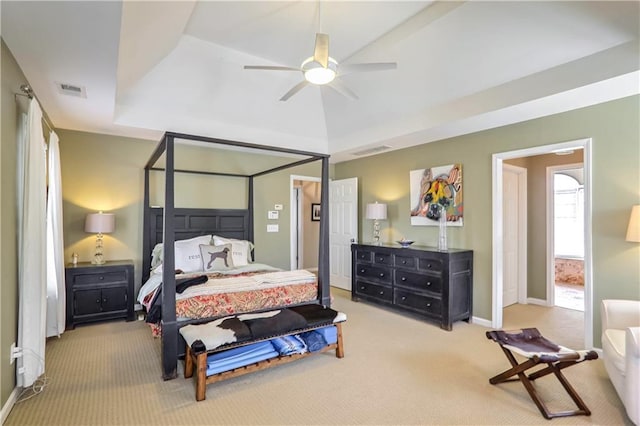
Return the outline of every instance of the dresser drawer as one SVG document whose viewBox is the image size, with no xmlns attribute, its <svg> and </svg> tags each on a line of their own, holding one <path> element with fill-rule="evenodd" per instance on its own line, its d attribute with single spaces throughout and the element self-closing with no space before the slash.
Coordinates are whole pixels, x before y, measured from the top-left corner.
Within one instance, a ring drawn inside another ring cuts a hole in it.
<svg viewBox="0 0 640 426">
<path fill-rule="evenodd" d="M 370 263 L 372 258 L 373 253 L 372 251 L 362 250 L 360 249 L 356 251 L 355 257 L 358 262 L 365 262 Z"/>
<path fill-rule="evenodd" d="M 95 273 L 77 274 L 73 276 L 73 284 L 76 285 L 99 284 L 120 283 L 127 282 L 128 280 L 126 271 L 121 270 L 119 271 L 112 271 L 100 273 Z"/>
<path fill-rule="evenodd" d="M 392 275 L 391 271 L 387 268 L 372 266 L 364 264 L 358 264 L 356 267 L 356 276 L 359 278 L 370 279 L 378 281 L 384 283 L 390 284 Z"/>
<path fill-rule="evenodd" d="M 356 286 L 355 291 L 357 295 L 373 297 L 374 298 L 391 303 L 393 299 L 392 288 L 380 285 L 368 283 L 369 282 L 356 281 Z"/>
<path fill-rule="evenodd" d="M 376 264 L 383 265 L 391 265 L 392 256 L 390 255 L 391 254 L 374 252 L 373 256 L 375 265 Z"/>
<path fill-rule="evenodd" d="M 440 294 L 442 291 L 442 277 L 417 273 L 400 270 L 399 269 L 395 271 L 395 278 L 394 283 L 399 286 L 412 288 L 424 291 L 428 291 Z"/>
<path fill-rule="evenodd" d="M 431 315 L 432 316 L 440 316 L 442 311 L 442 304 L 440 299 L 417 294 L 399 289 L 394 289 L 394 304 L 401 307 L 411 310 L 418 313 Z"/>
<path fill-rule="evenodd" d="M 418 264 L 418 269 L 426 271 L 438 272 L 439 273 L 443 271 L 443 265 L 442 260 L 433 258 L 420 258 Z"/>
<path fill-rule="evenodd" d="M 415 269 L 417 263 L 417 259 L 415 257 L 405 256 L 395 255 L 394 258 L 394 265 L 397 267 L 408 268 Z"/>
</svg>

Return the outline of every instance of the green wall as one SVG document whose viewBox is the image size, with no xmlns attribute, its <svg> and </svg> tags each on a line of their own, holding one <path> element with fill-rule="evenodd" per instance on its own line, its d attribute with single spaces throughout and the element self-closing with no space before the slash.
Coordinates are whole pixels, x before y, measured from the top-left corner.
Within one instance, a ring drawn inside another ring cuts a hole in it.
<svg viewBox="0 0 640 426">
<path fill-rule="evenodd" d="M 16 385 L 15 368 L 16 364 L 10 364 L 9 355 L 11 344 L 17 341 L 18 287 L 17 279 L 18 271 L 17 249 L 16 164 L 17 152 L 16 148 L 17 120 L 20 104 L 26 111 L 27 101 L 19 97 L 17 103 L 13 93 L 20 93 L 20 85 L 28 83 L 26 79 L 5 43 L 1 41 L 1 113 L 0 174 L 1 178 L 0 191 L 0 350 L 0 406 L 4 407 Z"/>
<path fill-rule="evenodd" d="M 640 116 L 639 95 L 602 104 L 494 129 L 365 158 L 337 164 L 335 170 L 335 179 L 358 177 L 360 185 L 359 212 L 363 218 L 365 205 L 376 200 L 388 203 L 388 221 L 383 223 L 382 240 L 390 242 L 402 237 L 411 238 L 424 245 L 436 245 L 437 227 L 412 227 L 409 222 L 409 170 L 462 162 L 463 171 L 465 215 L 463 228 L 449 228 L 450 247 L 474 249 L 474 316 L 490 320 L 492 313 L 492 154 L 591 137 L 593 141 L 593 157 L 592 166 L 593 218 L 594 342 L 597 347 L 600 342 L 600 301 L 605 298 L 640 299 L 640 244 L 624 242 L 626 227 L 632 204 L 640 204 Z M 360 219 L 360 239 L 366 241 L 371 231 L 370 221 Z"/>
<path fill-rule="evenodd" d="M 269 264 L 284 269 L 290 269 L 290 241 L 291 235 L 290 228 L 291 220 L 290 207 L 291 175 L 314 177 L 321 177 L 321 160 L 305 165 L 294 167 L 278 172 L 258 177 L 254 183 L 254 200 L 255 204 L 254 223 L 255 242 L 256 248 L 255 253 L 257 262 Z M 267 214 L 269 210 L 274 210 L 274 204 L 283 204 L 283 210 L 279 212 L 279 220 L 267 220 Z M 279 225 L 279 233 L 267 233 L 266 228 L 268 223 Z"/>
<path fill-rule="evenodd" d="M 84 233 L 84 221 L 87 213 L 93 213 L 100 210 L 116 214 L 116 232 L 104 235 L 104 255 L 106 260 L 127 259 L 134 259 L 136 288 L 139 288 L 141 272 L 142 231 L 144 167 L 157 142 L 137 139 L 66 130 L 56 130 L 60 140 L 61 171 L 62 183 L 65 261 L 70 262 L 72 253 L 78 253 L 80 261 L 90 261 L 95 247 L 95 235 Z"/>
</svg>

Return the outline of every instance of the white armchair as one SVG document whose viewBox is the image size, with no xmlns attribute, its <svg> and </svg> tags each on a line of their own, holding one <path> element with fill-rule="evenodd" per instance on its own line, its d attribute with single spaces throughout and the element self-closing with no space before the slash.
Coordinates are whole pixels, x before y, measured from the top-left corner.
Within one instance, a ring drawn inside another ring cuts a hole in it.
<svg viewBox="0 0 640 426">
<path fill-rule="evenodd" d="M 640 419 L 640 301 L 624 300 L 603 300 L 601 305 L 602 323 L 602 341 L 603 359 L 606 371 L 625 407 L 627 413 L 632 422 L 638 426 Z"/>
</svg>

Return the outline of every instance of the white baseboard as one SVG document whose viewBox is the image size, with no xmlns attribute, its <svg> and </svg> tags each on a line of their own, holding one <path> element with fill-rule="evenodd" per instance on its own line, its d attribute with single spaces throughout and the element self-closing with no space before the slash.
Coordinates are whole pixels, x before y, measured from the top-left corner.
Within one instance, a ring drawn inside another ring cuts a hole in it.
<svg viewBox="0 0 640 426">
<path fill-rule="evenodd" d="M 538 305 L 543 306 L 549 306 L 546 300 L 542 299 L 532 298 L 527 298 L 527 303 L 530 304 Z"/>
<path fill-rule="evenodd" d="M 489 320 L 483 318 L 475 317 L 476 316 L 472 317 L 472 323 L 475 324 L 488 328 L 492 328 L 492 322 Z"/>
<path fill-rule="evenodd" d="M 19 395 L 22 389 L 16 386 L 9 397 L 7 401 L 2 408 L 0 412 L 0 424 L 4 424 L 8 416 L 16 402 Z"/>
</svg>

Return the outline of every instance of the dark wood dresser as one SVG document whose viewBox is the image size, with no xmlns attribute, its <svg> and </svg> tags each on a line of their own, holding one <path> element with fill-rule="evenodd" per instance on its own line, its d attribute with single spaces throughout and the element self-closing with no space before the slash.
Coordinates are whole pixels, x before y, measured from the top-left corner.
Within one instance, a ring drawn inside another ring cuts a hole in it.
<svg viewBox="0 0 640 426">
<path fill-rule="evenodd" d="M 80 262 L 76 265 L 68 264 L 65 269 L 66 291 L 66 329 L 72 329 L 78 324 L 103 320 L 124 318 L 128 321 L 135 320 L 134 305 L 134 268 L 132 260 L 124 260 L 120 261 L 109 261 L 101 265 L 95 265 L 88 262 Z"/>
<path fill-rule="evenodd" d="M 472 316 L 473 258 L 473 251 L 454 249 L 439 252 L 436 248 L 416 246 L 405 248 L 389 245 L 374 245 L 352 244 L 352 300 L 357 301 L 362 300 L 384 306 L 428 320 L 437 321 L 444 330 L 452 330 L 452 323 L 461 320 L 469 322 Z"/>
</svg>

